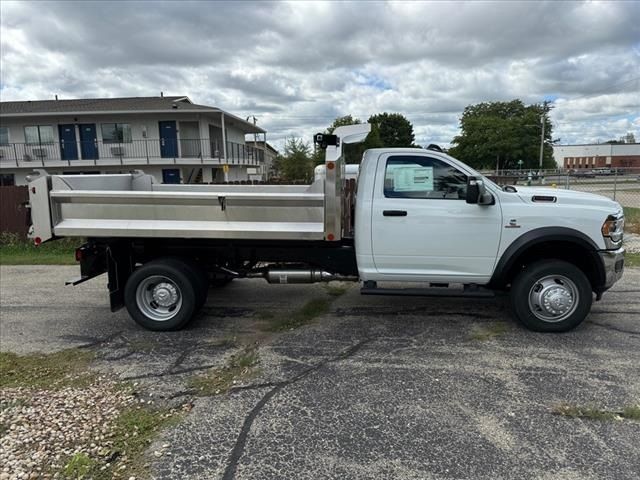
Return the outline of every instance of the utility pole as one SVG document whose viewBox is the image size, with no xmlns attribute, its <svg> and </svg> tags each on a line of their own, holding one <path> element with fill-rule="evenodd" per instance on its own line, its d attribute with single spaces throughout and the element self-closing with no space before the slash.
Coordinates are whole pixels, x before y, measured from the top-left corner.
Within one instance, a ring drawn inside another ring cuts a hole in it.
<svg viewBox="0 0 640 480">
<path fill-rule="evenodd" d="M 254 161 L 256 166 L 259 167 L 258 162 L 258 158 L 257 152 L 258 150 L 257 145 L 257 141 L 258 135 L 255 131 L 254 134 Z M 246 118 L 248 122 L 251 118 L 255 127 L 257 124 L 257 119 L 255 115 L 251 115 Z M 266 141 L 265 141 L 263 157 L 266 156 Z"/>
<path fill-rule="evenodd" d="M 539 157 L 539 170 L 542 170 L 543 164 L 543 154 L 544 146 L 545 124 L 545 116 L 544 112 L 541 116 L 541 122 L 542 126 L 541 135 L 541 139 Z"/>
</svg>

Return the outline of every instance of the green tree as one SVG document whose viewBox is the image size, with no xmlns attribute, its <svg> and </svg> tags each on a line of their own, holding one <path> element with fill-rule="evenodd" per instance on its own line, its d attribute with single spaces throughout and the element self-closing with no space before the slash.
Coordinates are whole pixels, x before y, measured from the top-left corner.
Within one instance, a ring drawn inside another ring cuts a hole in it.
<svg viewBox="0 0 640 480">
<path fill-rule="evenodd" d="M 373 148 L 388 147 L 409 147 L 414 146 L 414 139 L 413 126 L 403 115 L 396 113 L 386 113 L 386 112 L 370 116 L 368 121 L 371 125 L 371 131 L 363 143 L 343 145 L 343 155 L 347 164 L 359 164 L 365 150 Z M 337 127 L 342 126 L 363 123 L 360 119 L 354 117 L 350 114 L 335 118 L 330 126 L 326 129 L 326 133 L 333 133 Z M 313 154 L 314 165 L 320 164 L 324 163 L 324 152 L 318 149 Z"/>
<path fill-rule="evenodd" d="M 461 133 L 452 140 L 452 147 L 448 153 L 475 168 L 482 169 L 514 169 L 520 167 L 518 163 L 522 159 L 522 169 L 538 169 L 542 122 L 544 122 L 543 168 L 556 168 L 553 156 L 552 126 L 549 116 L 551 106 L 547 101 L 540 104 L 525 105 L 520 99 L 507 102 L 487 102 L 466 106 L 460 121 Z"/>
<path fill-rule="evenodd" d="M 627 134 L 620 137 L 620 141 L 624 143 L 631 144 L 637 143 L 636 142 L 635 136 L 633 132 L 627 132 Z"/>
<path fill-rule="evenodd" d="M 353 116 L 349 114 L 344 116 L 338 117 L 334 120 L 332 124 L 326 130 L 327 133 L 332 134 L 337 127 L 351 125 L 356 124 L 360 124 L 363 122 L 357 118 L 353 118 Z"/>
<path fill-rule="evenodd" d="M 274 163 L 274 167 L 280 177 L 288 181 L 310 181 L 313 176 L 313 168 L 314 166 L 309 145 L 301 139 L 293 138 L 285 140 L 284 153 L 276 158 Z"/>
<path fill-rule="evenodd" d="M 414 147 L 415 136 L 414 135 L 413 126 L 409 120 L 401 114 L 397 113 L 388 113 L 384 112 L 371 116 L 368 121 L 372 126 L 373 137 L 377 136 L 376 141 L 383 147 Z"/>
</svg>

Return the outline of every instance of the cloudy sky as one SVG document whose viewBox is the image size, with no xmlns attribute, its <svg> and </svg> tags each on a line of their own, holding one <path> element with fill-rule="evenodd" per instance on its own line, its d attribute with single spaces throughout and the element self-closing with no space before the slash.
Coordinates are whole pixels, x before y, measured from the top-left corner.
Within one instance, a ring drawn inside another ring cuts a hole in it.
<svg viewBox="0 0 640 480">
<path fill-rule="evenodd" d="M 458 131 L 459 118 L 466 105 L 483 101 L 521 99 L 526 102 L 554 101 L 554 135 L 566 143 L 583 143 L 616 138 L 631 130 L 640 139 L 640 3 L 632 1 L 578 2 L 475 2 L 471 3 L 365 2 L 232 2 L 25 2 L 0 2 L 1 36 L 0 98 L 4 100 L 98 97 L 170 95 L 187 95 L 195 102 L 219 107 L 241 116 L 255 115 L 276 146 L 287 136 L 311 137 L 314 132 L 325 128 L 335 117 L 349 113 L 363 119 L 382 111 L 403 113 L 413 122 L 418 143 L 448 144 Z"/>
</svg>

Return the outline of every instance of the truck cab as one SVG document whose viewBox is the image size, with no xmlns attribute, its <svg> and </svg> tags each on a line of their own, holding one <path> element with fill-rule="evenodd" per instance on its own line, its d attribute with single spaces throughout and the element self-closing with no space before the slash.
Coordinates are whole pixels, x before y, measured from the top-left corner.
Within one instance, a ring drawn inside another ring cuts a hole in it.
<svg viewBox="0 0 640 480">
<path fill-rule="evenodd" d="M 520 319 L 526 318 L 529 327 L 539 330 L 560 330 L 567 327 L 569 319 L 591 300 L 592 291 L 598 298 L 622 276 L 624 257 L 622 242 L 624 220 L 622 206 L 608 198 L 586 193 L 551 188 L 499 186 L 466 165 L 441 151 L 413 149 L 373 149 L 365 152 L 359 173 L 355 221 L 355 247 L 359 277 L 366 284 L 377 287 L 379 282 L 427 282 L 438 285 L 460 284 L 506 291 L 515 289 L 513 306 Z M 481 185 L 481 192 L 470 192 L 470 184 Z"/>
</svg>

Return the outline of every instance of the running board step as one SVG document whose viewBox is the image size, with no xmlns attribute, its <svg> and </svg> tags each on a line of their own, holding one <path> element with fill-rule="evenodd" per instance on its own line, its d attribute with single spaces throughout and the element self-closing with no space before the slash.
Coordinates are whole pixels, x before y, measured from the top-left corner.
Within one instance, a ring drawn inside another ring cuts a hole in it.
<svg viewBox="0 0 640 480">
<path fill-rule="evenodd" d="M 438 288 L 403 288 L 399 289 L 387 288 L 371 288 L 363 287 L 360 291 L 362 295 L 375 295 L 398 296 L 416 296 L 439 297 L 462 297 L 485 298 L 490 298 L 495 297 L 495 293 L 490 290 L 482 288 L 466 289 L 462 290 L 458 289 Z"/>
</svg>

